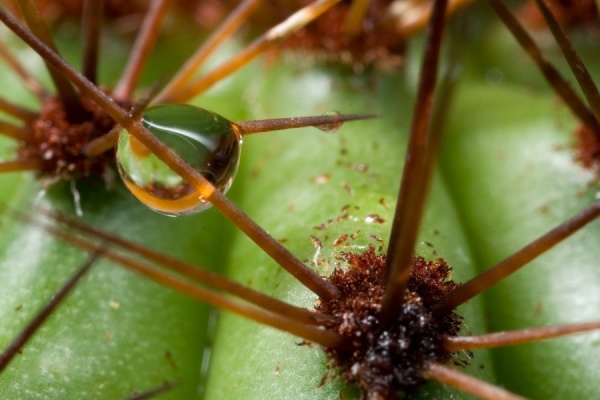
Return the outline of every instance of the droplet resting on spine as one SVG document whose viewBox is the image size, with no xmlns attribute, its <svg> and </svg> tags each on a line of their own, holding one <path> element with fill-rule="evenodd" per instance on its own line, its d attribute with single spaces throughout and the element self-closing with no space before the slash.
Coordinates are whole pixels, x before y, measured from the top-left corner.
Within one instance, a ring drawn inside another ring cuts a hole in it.
<svg viewBox="0 0 600 400">
<path fill-rule="evenodd" d="M 178 154 L 181 158 L 198 171 L 220 191 L 226 192 L 231 185 L 238 168 L 241 150 L 241 135 L 232 122 L 221 116 L 206 110 L 186 104 L 165 104 L 148 108 L 143 115 L 142 122 L 145 127 Z M 199 192 L 153 154 L 141 143 L 126 131 L 122 131 L 119 138 L 116 155 L 118 169 L 124 183 L 134 196 L 150 208 L 166 215 L 175 216 L 203 211 L 210 207 L 210 203 L 205 200 Z"/>
</svg>

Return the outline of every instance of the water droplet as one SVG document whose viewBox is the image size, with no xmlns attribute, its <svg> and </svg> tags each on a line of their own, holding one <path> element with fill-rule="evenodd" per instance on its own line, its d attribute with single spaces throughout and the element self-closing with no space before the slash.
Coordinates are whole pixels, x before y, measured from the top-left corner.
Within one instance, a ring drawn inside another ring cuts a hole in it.
<svg viewBox="0 0 600 400">
<path fill-rule="evenodd" d="M 214 185 L 219 191 L 226 192 L 229 188 L 237 171 L 241 149 L 241 136 L 233 123 L 223 117 L 209 111 L 186 104 L 165 104 L 151 107 L 145 111 L 142 122 L 145 127 Z M 116 156 L 119 172 L 125 184 L 135 197 L 150 208 L 166 215 L 174 216 L 202 211 L 210 207 L 210 203 L 204 200 L 199 192 L 188 184 L 134 137 L 126 131 L 122 131 L 119 138 Z"/>
<path fill-rule="evenodd" d="M 317 126 L 315 127 L 325 132 L 330 133 L 334 133 L 336 132 L 343 126 L 343 122 L 333 122 L 335 123 L 330 123 Z M 325 116 L 339 116 L 340 114 L 339 112 L 335 111 L 330 111 L 323 114 Z"/>
</svg>

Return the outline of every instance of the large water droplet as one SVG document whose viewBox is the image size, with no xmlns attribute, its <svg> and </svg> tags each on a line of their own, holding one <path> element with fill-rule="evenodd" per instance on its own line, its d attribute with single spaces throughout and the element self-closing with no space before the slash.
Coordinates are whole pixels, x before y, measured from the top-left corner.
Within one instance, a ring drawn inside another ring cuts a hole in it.
<svg viewBox="0 0 600 400">
<path fill-rule="evenodd" d="M 335 123 L 330 123 L 316 126 L 316 128 L 328 133 L 334 133 L 338 131 L 343 126 L 343 122 L 333 122 Z M 339 112 L 335 111 L 330 111 L 323 114 L 325 116 L 339 116 L 340 114 Z"/>
<path fill-rule="evenodd" d="M 209 111 L 186 104 L 165 104 L 147 108 L 141 121 L 145 127 L 214 185 L 219 191 L 226 192 L 231 185 L 238 167 L 241 149 L 241 136 L 233 123 L 223 117 Z M 202 211 L 210 207 L 210 203 L 204 200 L 199 192 L 188 184 L 134 137 L 126 131 L 122 131 L 119 138 L 116 155 L 118 170 L 125 184 L 135 197 L 150 208 L 167 215 L 174 216 Z"/>
</svg>

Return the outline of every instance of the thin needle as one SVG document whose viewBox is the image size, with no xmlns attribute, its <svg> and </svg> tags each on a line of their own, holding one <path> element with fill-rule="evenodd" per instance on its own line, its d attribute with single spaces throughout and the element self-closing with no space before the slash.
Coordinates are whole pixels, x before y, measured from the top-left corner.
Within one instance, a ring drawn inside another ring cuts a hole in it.
<svg viewBox="0 0 600 400">
<path fill-rule="evenodd" d="M 344 122 L 367 119 L 377 118 L 377 115 L 360 115 L 356 114 L 346 115 L 338 114 L 340 115 L 328 115 L 301 117 L 284 118 L 260 120 L 244 121 L 235 122 L 235 126 L 239 128 L 241 135 L 247 135 L 259 133 L 290 129 L 305 127 L 314 127 L 326 130 L 331 129 L 332 131 L 341 126 Z"/>
<path fill-rule="evenodd" d="M 127 64 L 123 73 L 113 92 L 115 99 L 128 99 L 140 77 L 144 67 L 153 48 L 159 31 L 158 27 L 161 25 L 167 12 L 172 0 L 153 0 L 147 14 L 144 19 L 141 29 L 136 39 L 134 46 Z"/>
<path fill-rule="evenodd" d="M 520 344 L 549 339 L 555 338 L 568 335 L 583 333 L 600 329 L 600 321 L 591 322 L 554 326 L 530 328 L 518 330 L 501 332 L 471 336 L 465 336 L 449 337 L 444 340 L 444 346 L 448 351 L 453 352 L 464 350 L 471 350 L 485 348 L 493 348 Z"/>
<path fill-rule="evenodd" d="M 301 262 L 255 222 L 245 214 L 219 191 L 197 171 L 184 161 L 171 149 L 146 130 L 140 122 L 133 119 L 107 95 L 90 82 L 7 13 L 4 9 L 0 8 L 0 20 L 59 71 L 95 102 L 118 123 L 122 126 L 176 173 L 182 177 L 199 192 L 216 208 L 269 255 L 281 266 L 310 290 L 323 299 L 332 299 L 339 295 L 339 290 Z"/>
<path fill-rule="evenodd" d="M 119 134 L 123 129 L 121 125 L 115 124 L 111 130 L 107 133 L 86 143 L 81 150 L 82 154 L 91 158 L 96 157 L 113 148 L 117 145 Z M 131 118 L 137 120 L 142 117 L 143 112 L 151 101 L 156 91 L 157 86 L 149 90 L 149 92 L 131 108 L 129 114 Z"/>
<path fill-rule="evenodd" d="M 117 123 L 109 132 L 88 142 L 82 147 L 81 153 L 87 157 L 91 158 L 99 156 L 109 150 L 114 148 L 117 145 L 119 133 L 124 129 Z M 143 110 L 136 111 L 132 109 L 131 116 L 133 118 L 139 119 Z"/>
<path fill-rule="evenodd" d="M 402 37 L 408 37 L 422 30 L 427 23 L 432 13 L 432 6 L 430 1 L 426 2 L 418 0 L 412 2 L 402 1 L 393 2 L 390 7 L 388 19 L 393 26 L 396 33 Z M 453 14 L 459 9 L 466 6 L 475 0 L 449 0 L 446 12 L 446 19 Z"/>
<path fill-rule="evenodd" d="M 431 174 L 433 162 L 432 149 L 433 138 L 429 137 L 439 56 L 444 25 L 444 17 L 447 0 L 436 1 L 428 29 L 427 46 L 422 64 L 417 97 L 405 164 L 388 249 L 385 270 L 382 276 L 386 283 L 386 288 L 382 308 L 382 322 L 387 324 L 394 320 L 395 312 L 401 310 L 410 274 L 410 268 L 429 185 L 422 182 L 427 182 Z"/>
<path fill-rule="evenodd" d="M 29 90 L 37 96 L 40 101 L 48 97 L 48 94 L 45 90 L 35 78 L 30 74 L 24 68 L 16 57 L 8 50 L 4 44 L 0 42 L 0 55 L 24 83 Z"/>
<path fill-rule="evenodd" d="M 71 85 L 71 83 L 49 64 L 45 61 L 50 75 L 60 97 L 65 106 L 70 121 L 80 121 L 86 114 L 79 102 L 79 97 Z M 33 34 L 58 55 L 57 47 L 47 26 L 42 19 L 33 1 L 34 0 L 18 0 L 17 2 L 22 14 Z"/>
<path fill-rule="evenodd" d="M 24 141 L 28 140 L 31 136 L 30 131 L 22 127 L 17 126 L 5 121 L 0 121 L 0 134 L 14 139 L 18 141 Z"/>
<path fill-rule="evenodd" d="M 594 115 L 560 74 L 543 56 L 539 48 L 524 28 L 518 21 L 499 0 L 487 0 L 506 26 L 512 33 L 521 46 L 536 64 L 548 82 L 571 110 L 597 137 L 600 137 L 600 126 L 597 119 Z"/>
<path fill-rule="evenodd" d="M 176 276 L 166 273 L 134 259 L 122 255 L 108 249 L 102 254 L 104 258 L 109 259 L 130 270 L 158 283 L 210 305 L 239 315 L 255 321 L 292 334 L 326 347 L 338 347 L 343 340 L 339 334 L 314 325 L 308 325 L 284 315 L 276 314 L 264 309 L 255 307 L 229 298 L 220 293 L 204 288 L 193 285 Z M 98 246 L 92 242 L 44 224 L 36 224 L 56 237 L 82 249 L 92 252 L 97 252 Z"/>
<path fill-rule="evenodd" d="M 474 297 L 505 278 L 530 262 L 585 226 L 600 216 L 600 203 L 594 203 L 594 204 L 553 229 L 521 249 L 486 271 L 467 282 L 459 286 L 445 297 L 433 308 L 436 313 L 442 314 L 450 311 Z"/>
<path fill-rule="evenodd" d="M 563 54 L 578 82 L 585 96 L 588 101 L 597 121 L 600 121 L 600 93 L 584 63 L 581 60 L 569 40 L 544 2 L 540 0 L 535 0 Z"/>
<path fill-rule="evenodd" d="M 20 119 L 24 121 L 30 121 L 37 118 L 38 114 L 35 112 L 28 109 L 7 101 L 1 98 L 0 99 L 0 110 L 12 116 Z"/>
<path fill-rule="evenodd" d="M 83 42 L 83 64 L 82 71 L 84 76 L 93 83 L 97 83 L 97 77 L 98 57 L 104 7 L 104 0 L 85 0 L 83 8 L 83 31 L 84 35 Z"/>
<path fill-rule="evenodd" d="M 318 319 L 323 320 L 317 316 L 321 315 L 303 308 L 294 306 L 263 294 L 238 283 L 227 279 L 215 273 L 195 265 L 190 264 L 161 253 L 126 240 L 115 235 L 111 235 L 58 213 L 44 210 L 38 210 L 43 214 L 48 216 L 54 220 L 62 223 L 71 228 L 90 235 L 105 242 L 113 244 L 159 264 L 165 268 L 179 273 L 186 277 L 193 279 L 201 283 L 206 284 L 277 314 L 285 315 L 308 324 L 316 324 Z"/>
<path fill-rule="evenodd" d="M 243 50 L 219 67 L 200 78 L 192 82 L 185 87 L 162 98 L 163 101 L 174 102 L 186 102 L 202 93 L 223 79 L 244 66 L 269 49 L 273 47 L 284 38 L 300 29 L 339 2 L 341 0 L 318 0 L 293 14 L 284 21 L 272 28 L 263 35 L 250 44 Z"/>
<path fill-rule="evenodd" d="M 349 10 L 343 22 L 342 28 L 342 32 L 346 35 L 350 37 L 355 37 L 362 31 L 363 27 L 363 22 L 368 10 L 370 2 L 369 0 L 354 0 L 350 6 Z"/>
<path fill-rule="evenodd" d="M 117 145 L 119 134 L 123 129 L 121 125 L 115 124 L 111 130 L 107 133 L 86 143 L 81 150 L 82 154 L 88 157 L 96 157 L 113 148 Z M 158 84 L 154 84 L 147 90 L 145 94 L 130 110 L 129 114 L 131 118 L 137 120 L 141 118 L 144 111 L 157 93 L 159 86 Z"/>
<path fill-rule="evenodd" d="M 48 302 L 0 355 L 0 371 L 3 371 L 6 367 L 46 320 L 62 302 L 64 299 L 73 289 L 81 279 L 91 268 L 99 258 L 104 250 L 103 247 L 99 247 L 92 253 L 88 259 L 51 298 Z"/>
<path fill-rule="evenodd" d="M 182 67 L 175 75 L 159 95 L 156 100 L 158 102 L 168 98 L 175 92 L 183 88 L 187 83 L 191 81 L 196 73 L 209 56 L 213 54 L 223 42 L 233 35 L 241 25 L 256 8 L 261 2 L 261 0 L 245 0 L 237 6 L 237 7 L 218 28 L 194 54 Z"/>
<path fill-rule="evenodd" d="M 14 172 L 35 170 L 39 170 L 42 164 L 40 160 L 36 159 L 32 159 L 28 160 L 19 160 L 3 162 L 0 162 L 0 173 L 5 173 Z"/>
<path fill-rule="evenodd" d="M 476 378 L 439 363 L 431 363 L 424 369 L 423 376 L 427 379 L 431 379 L 456 388 L 485 400 L 526 400 L 522 397 L 514 394 L 500 387 L 487 383 Z"/>
</svg>

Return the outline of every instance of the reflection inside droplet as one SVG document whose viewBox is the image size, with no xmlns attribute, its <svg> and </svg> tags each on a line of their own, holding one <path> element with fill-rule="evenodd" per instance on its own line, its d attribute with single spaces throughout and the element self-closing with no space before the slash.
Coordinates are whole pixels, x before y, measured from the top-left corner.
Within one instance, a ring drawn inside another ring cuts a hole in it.
<svg viewBox="0 0 600 400">
<path fill-rule="evenodd" d="M 328 133 L 334 133 L 338 131 L 343 126 L 343 122 L 332 122 L 334 123 L 330 123 L 316 126 L 316 128 Z M 325 116 L 339 116 L 340 114 L 339 112 L 335 111 L 330 111 L 323 114 Z"/>
<path fill-rule="evenodd" d="M 145 111 L 142 122 L 145 127 L 214 185 L 219 190 L 223 192 L 228 190 L 237 171 L 241 149 L 241 136 L 232 122 L 212 112 L 186 104 L 166 104 L 151 107 Z M 174 216 L 202 211 L 210 207 L 210 203 L 204 200 L 199 192 L 187 183 L 135 138 L 126 131 L 122 131 L 119 138 L 116 156 L 118 169 L 123 181 L 132 194 L 151 209 L 167 215 Z"/>
</svg>

